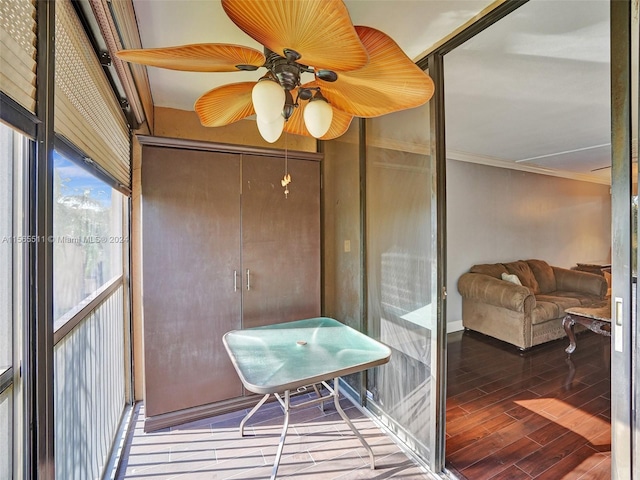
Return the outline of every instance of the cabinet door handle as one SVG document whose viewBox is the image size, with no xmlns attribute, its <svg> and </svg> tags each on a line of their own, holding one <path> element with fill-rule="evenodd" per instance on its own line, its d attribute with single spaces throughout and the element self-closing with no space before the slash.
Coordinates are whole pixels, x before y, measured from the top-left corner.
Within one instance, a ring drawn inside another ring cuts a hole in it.
<svg viewBox="0 0 640 480">
<path fill-rule="evenodd" d="M 234 292 L 237 292 L 237 270 L 234 270 Z"/>
<path fill-rule="evenodd" d="M 250 289 L 250 271 L 248 268 L 246 271 L 247 281 L 247 285 L 246 283 L 247 289 L 248 292 Z"/>
</svg>

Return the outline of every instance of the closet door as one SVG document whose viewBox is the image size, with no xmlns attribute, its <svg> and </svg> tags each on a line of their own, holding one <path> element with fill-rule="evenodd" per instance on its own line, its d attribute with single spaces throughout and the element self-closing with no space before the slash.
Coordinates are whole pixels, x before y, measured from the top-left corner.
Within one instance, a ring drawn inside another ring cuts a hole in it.
<svg viewBox="0 0 640 480">
<path fill-rule="evenodd" d="M 284 173 L 284 158 L 243 155 L 242 164 L 242 234 L 243 290 L 243 329 L 275 323 L 320 316 L 320 165 L 318 161 L 288 159 L 288 170 L 292 178 L 287 199 L 281 184 Z"/>
<path fill-rule="evenodd" d="M 223 333 L 241 327 L 240 226 L 240 155 L 145 146 L 143 150 L 142 177 L 143 285 L 144 311 L 145 393 L 146 416 L 153 416 L 241 396 L 242 388 L 222 343 Z M 234 289 L 234 271 L 238 272 L 237 289 Z"/>
</svg>

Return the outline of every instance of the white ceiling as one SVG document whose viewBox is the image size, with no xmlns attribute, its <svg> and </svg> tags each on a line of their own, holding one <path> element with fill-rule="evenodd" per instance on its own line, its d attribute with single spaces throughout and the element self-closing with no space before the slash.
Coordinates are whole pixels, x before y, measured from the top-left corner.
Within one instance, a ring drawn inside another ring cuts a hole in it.
<svg viewBox="0 0 640 480">
<path fill-rule="evenodd" d="M 346 4 L 354 25 L 367 25 L 383 31 L 392 37 L 409 57 L 414 59 L 429 47 L 474 16 L 489 4 L 490 0 L 346 0 Z M 133 0 L 143 47 L 148 48 L 210 42 L 238 44 L 254 48 L 263 51 L 263 47 L 237 27 L 226 15 L 219 0 Z M 265 71 L 221 73 L 193 73 L 149 68 L 150 82 L 155 105 L 190 110 L 199 96 L 213 88 L 226 83 L 254 81 L 263 76 Z"/>
<path fill-rule="evenodd" d="M 445 57 L 445 103 L 447 115 L 447 146 L 452 158 L 549 168 L 586 173 L 609 164 L 610 147 L 609 70 L 609 0 L 531 0 L 523 6 Z M 394 39 L 410 58 L 417 60 L 423 53 L 492 3 L 488 0 L 345 0 L 354 25 L 367 25 L 384 31 Z M 232 23 L 217 0 L 134 0 L 143 48 L 147 48 L 205 42 L 234 43 L 262 50 L 261 46 Z M 192 73 L 149 68 L 149 77 L 155 105 L 192 111 L 195 100 L 210 89 L 226 83 L 257 80 L 264 72 Z M 606 177 L 609 171 L 598 171 Z"/>
<path fill-rule="evenodd" d="M 609 174 L 610 156 L 610 71 L 609 0 L 554 1 L 532 0 L 445 57 L 445 97 L 448 146 L 451 158 L 475 156 L 516 163 L 520 166 L 530 166 L 586 173 L 594 171 L 606 178 Z"/>
</svg>

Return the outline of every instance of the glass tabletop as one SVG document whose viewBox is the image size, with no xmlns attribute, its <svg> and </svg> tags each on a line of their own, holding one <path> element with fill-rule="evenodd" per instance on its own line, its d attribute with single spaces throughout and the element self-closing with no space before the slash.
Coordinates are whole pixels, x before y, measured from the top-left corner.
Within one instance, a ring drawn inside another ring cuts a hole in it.
<svg viewBox="0 0 640 480">
<path fill-rule="evenodd" d="M 611 306 L 610 302 L 604 302 L 604 303 L 587 306 L 570 307 L 565 309 L 565 314 L 603 321 L 607 322 L 611 322 Z"/>
<path fill-rule="evenodd" d="M 392 351 L 385 345 L 336 320 L 325 317 L 308 319 L 228 332 L 223 337 L 224 344 L 244 386 L 252 392 L 262 394 L 281 392 L 320 382 L 328 379 L 353 373 L 388 362 Z"/>
</svg>

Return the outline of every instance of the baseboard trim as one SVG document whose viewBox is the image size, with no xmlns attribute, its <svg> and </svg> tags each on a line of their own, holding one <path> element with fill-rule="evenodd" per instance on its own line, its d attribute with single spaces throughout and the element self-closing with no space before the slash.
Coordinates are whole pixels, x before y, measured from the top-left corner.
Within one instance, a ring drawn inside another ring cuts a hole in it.
<svg viewBox="0 0 640 480">
<path fill-rule="evenodd" d="M 251 396 L 236 398 L 210 404 L 198 406 L 145 418 L 144 425 L 144 431 L 147 433 L 213 416 L 252 407 L 262 398 L 262 395 L 251 395 Z"/>
<path fill-rule="evenodd" d="M 464 330 L 462 319 L 457 321 L 449 322 L 447 324 L 447 333 L 452 333 Z"/>
</svg>

